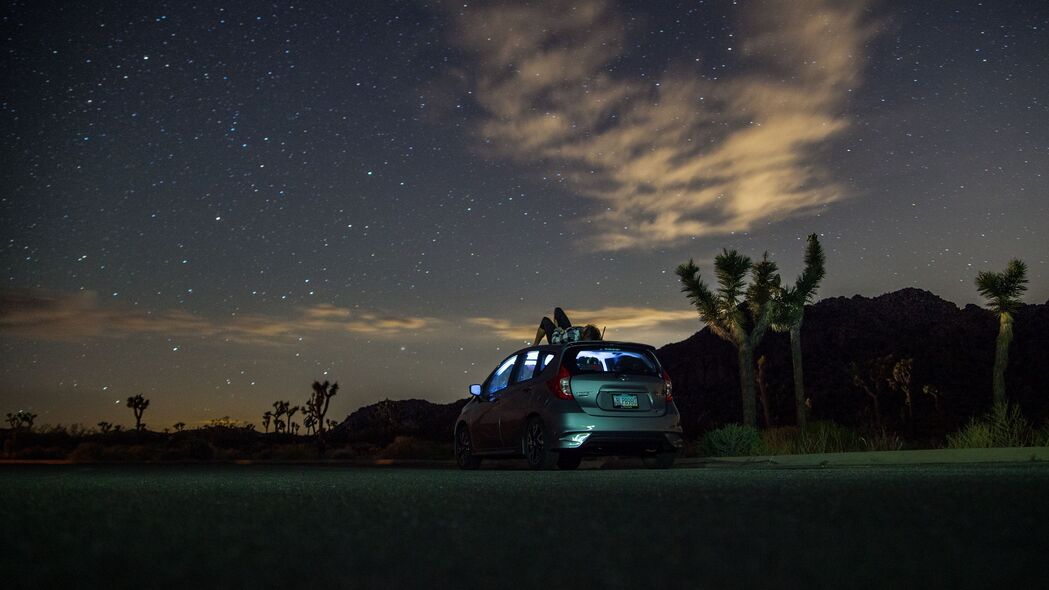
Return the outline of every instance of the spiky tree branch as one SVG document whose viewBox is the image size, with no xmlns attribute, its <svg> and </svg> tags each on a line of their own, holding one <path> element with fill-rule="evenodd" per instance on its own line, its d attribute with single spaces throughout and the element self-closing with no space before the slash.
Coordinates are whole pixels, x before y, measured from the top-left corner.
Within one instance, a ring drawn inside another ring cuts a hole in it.
<svg viewBox="0 0 1049 590">
<path fill-rule="evenodd" d="M 796 420 L 799 427 L 804 428 L 807 422 L 808 407 L 804 387 L 801 342 L 801 326 L 803 322 L 805 305 L 812 302 L 819 285 L 825 275 L 825 256 L 816 234 L 810 234 L 807 239 L 807 244 L 804 259 L 806 265 L 794 285 L 779 289 L 773 305 L 771 327 L 776 331 L 790 333 L 790 338 L 794 377 L 794 386 L 796 413 Z"/>
<path fill-rule="evenodd" d="M 715 259 L 714 264 L 718 287 L 715 293 L 704 283 L 693 260 L 678 266 L 676 272 L 682 283 L 682 290 L 696 307 L 700 317 L 714 334 L 732 343 L 738 351 L 744 424 L 756 427 L 756 401 L 753 350 L 760 341 L 771 319 L 770 313 L 772 297 L 779 287 L 779 277 L 774 263 L 768 259 L 767 253 L 757 265 L 753 264 L 750 258 L 725 248 Z M 747 273 L 751 273 L 751 286 L 746 286 Z"/>
</svg>

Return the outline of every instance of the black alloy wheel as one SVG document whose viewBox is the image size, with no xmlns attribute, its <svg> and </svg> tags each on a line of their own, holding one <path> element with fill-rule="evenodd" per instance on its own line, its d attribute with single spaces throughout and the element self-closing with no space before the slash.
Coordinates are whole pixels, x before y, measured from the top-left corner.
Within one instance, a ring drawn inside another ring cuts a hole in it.
<svg viewBox="0 0 1049 590">
<path fill-rule="evenodd" d="M 530 468 L 537 470 L 545 470 L 553 468 L 557 464 L 558 455 L 556 451 L 549 450 L 547 431 L 541 419 L 534 417 L 528 422 L 524 435 L 523 448 L 526 459 Z"/>
<path fill-rule="evenodd" d="M 468 427 L 465 425 L 461 425 L 456 433 L 454 449 L 457 464 L 461 469 L 468 470 L 472 470 L 477 469 L 480 465 L 481 459 L 472 454 L 472 443 Z"/>
</svg>

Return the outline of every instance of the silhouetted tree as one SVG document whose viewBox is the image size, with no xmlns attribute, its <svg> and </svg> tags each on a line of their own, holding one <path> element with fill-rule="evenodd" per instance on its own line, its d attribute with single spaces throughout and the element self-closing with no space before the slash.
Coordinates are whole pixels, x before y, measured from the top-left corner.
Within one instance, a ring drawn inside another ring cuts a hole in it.
<svg viewBox="0 0 1049 590">
<path fill-rule="evenodd" d="M 14 413 L 6 413 L 6 420 L 13 429 L 18 430 L 24 428 L 30 430 L 32 429 L 34 422 L 38 415 L 24 410 L 20 410 Z"/>
<path fill-rule="evenodd" d="M 905 412 L 908 426 L 913 426 L 913 402 L 911 386 L 911 377 L 913 365 L 913 358 L 899 359 L 893 366 L 891 376 L 888 381 L 889 386 L 891 390 L 901 393 L 904 399 L 904 411 L 900 413 L 902 419 Z"/>
<path fill-rule="evenodd" d="M 97 426 L 103 434 L 108 433 L 112 428 L 112 424 L 106 421 L 102 421 L 98 423 L 97 422 Z"/>
<path fill-rule="evenodd" d="M 756 379 L 758 399 L 761 405 L 765 427 L 772 427 L 770 405 L 768 396 L 767 385 L 765 374 L 765 367 L 767 360 L 766 355 L 761 355 L 757 360 L 757 366 Z"/>
<path fill-rule="evenodd" d="M 174 424 L 174 430 L 177 432 L 181 432 L 183 431 L 185 427 L 185 423 L 180 421 Z"/>
<path fill-rule="evenodd" d="M 789 332 L 793 366 L 795 407 L 797 426 L 804 428 L 807 422 L 807 406 L 803 378 L 801 338 L 801 329 L 806 304 L 813 303 L 816 291 L 825 274 L 825 256 L 816 234 L 810 234 L 807 239 L 807 245 L 804 260 L 804 270 L 793 285 L 780 289 L 775 297 L 772 327 L 776 332 Z"/>
<path fill-rule="evenodd" d="M 286 430 L 286 422 L 282 418 L 287 412 L 289 408 L 290 402 L 284 401 L 275 401 L 273 404 L 274 409 L 273 414 L 274 428 L 275 434 Z"/>
<path fill-rule="evenodd" d="M 1013 313 L 1020 303 L 1020 297 L 1027 289 L 1026 264 L 1017 259 L 1010 261 L 1005 271 L 1001 273 L 985 271 L 978 273 L 975 282 L 979 293 L 988 300 L 988 307 L 999 316 L 999 332 L 997 338 L 993 378 L 993 399 L 996 404 L 1006 404 L 1005 381 L 1005 372 L 1007 367 L 1009 347 L 1013 337 Z"/>
<path fill-rule="evenodd" d="M 310 398 L 306 403 L 305 412 L 313 418 L 313 422 L 316 426 L 319 439 L 323 439 L 325 427 L 325 417 L 329 407 L 331 398 L 337 394 L 339 387 L 337 382 L 333 384 L 326 380 L 322 383 L 314 381 L 312 385 L 313 391 Z"/>
<path fill-rule="evenodd" d="M 714 334 L 732 343 L 738 350 L 744 425 L 756 427 L 756 399 L 753 351 L 763 338 L 771 320 L 772 296 L 780 287 L 775 263 L 769 260 L 766 252 L 761 261 L 754 265 L 749 257 L 726 249 L 715 258 L 715 273 L 719 286 L 716 293 L 710 290 L 700 277 L 698 268 L 691 259 L 677 268 L 676 272 L 690 301 L 696 306 L 701 320 L 705 322 Z M 746 287 L 745 282 L 748 272 L 751 276 L 751 284 Z"/>
<path fill-rule="evenodd" d="M 860 388 L 871 401 L 874 426 L 880 430 L 884 428 L 881 409 L 881 404 L 885 397 L 886 387 L 892 388 L 893 370 L 897 363 L 896 359 L 892 354 L 863 361 L 862 365 L 855 362 L 850 363 L 848 369 L 854 385 Z"/>
<path fill-rule="evenodd" d="M 273 412 L 269 411 L 265 411 L 262 417 L 262 423 L 264 427 L 264 432 L 267 433 L 273 416 Z"/>
<path fill-rule="evenodd" d="M 297 433 L 298 426 L 293 420 L 293 416 L 300 410 L 300 406 L 292 406 L 287 408 L 286 412 L 287 418 L 287 432 L 294 434 Z M 285 402 L 286 405 L 290 405 L 290 402 Z"/>
<path fill-rule="evenodd" d="M 316 425 L 316 418 L 311 414 L 306 414 L 303 420 L 303 425 L 306 429 L 307 436 L 313 432 Z"/>
<path fill-rule="evenodd" d="M 126 404 L 133 411 L 136 423 L 136 430 L 143 430 L 142 417 L 144 412 L 151 402 L 140 394 L 128 398 Z"/>
</svg>

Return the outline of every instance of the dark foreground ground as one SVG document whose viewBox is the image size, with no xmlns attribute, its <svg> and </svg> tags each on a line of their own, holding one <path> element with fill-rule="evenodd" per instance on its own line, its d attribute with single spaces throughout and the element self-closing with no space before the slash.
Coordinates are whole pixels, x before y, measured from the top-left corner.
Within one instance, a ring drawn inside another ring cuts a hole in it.
<svg viewBox="0 0 1049 590">
<path fill-rule="evenodd" d="M 3 587 L 278 587 L 282 588 L 455 587 L 513 588 L 916 587 L 1046 587 L 1049 583 L 1049 463 L 802 469 L 728 468 L 557 472 L 370 469 L 306 466 L 0 466 L 0 569 Z"/>
</svg>

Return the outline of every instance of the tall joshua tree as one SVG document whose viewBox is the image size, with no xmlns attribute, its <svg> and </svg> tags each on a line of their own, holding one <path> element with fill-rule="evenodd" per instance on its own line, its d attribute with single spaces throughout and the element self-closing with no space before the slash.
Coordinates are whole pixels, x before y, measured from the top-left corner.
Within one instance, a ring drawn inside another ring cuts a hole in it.
<svg viewBox="0 0 1049 590">
<path fill-rule="evenodd" d="M 286 401 L 280 401 L 278 400 L 273 403 L 274 410 L 272 416 L 274 427 L 274 432 L 279 433 L 286 430 L 286 423 L 280 418 L 287 413 L 290 403 Z"/>
<path fill-rule="evenodd" d="M 298 427 L 297 423 L 293 422 L 293 416 L 300 410 L 300 406 L 290 406 L 290 402 L 284 402 L 286 409 L 285 413 L 287 417 L 286 433 L 290 433 L 294 434 L 297 433 Z"/>
<path fill-rule="evenodd" d="M 679 266 L 676 270 L 682 284 L 682 290 L 696 307 L 700 317 L 716 335 L 732 343 L 738 351 L 744 424 L 756 427 L 756 403 L 754 350 L 764 336 L 771 320 L 773 294 L 779 289 L 779 277 L 775 263 L 769 260 L 767 251 L 761 261 L 755 264 L 746 256 L 726 249 L 715 258 L 715 273 L 718 283 L 716 292 L 710 290 L 699 275 L 699 269 L 692 260 Z M 751 284 L 746 287 L 745 282 L 748 272 L 751 276 Z"/>
<path fill-rule="evenodd" d="M 1015 259 L 1010 261 L 1005 271 L 1001 273 L 986 271 L 979 272 L 975 280 L 979 293 L 988 300 L 988 307 L 999 316 L 999 331 L 997 339 L 993 379 L 993 399 L 996 404 L 1006 404 L 1005 385 L 1005 372 L 1008 362 L 1008 350 L 1013 337 L 1013 313 L 1020 303 L 1020 296 L 1027 290 L 1026 265 L 1022 261 Z"/>
<path fill-rule="evenodd" d="M 313 392 L 306 404 L 306 412 L 310 415 L 315 418 L 319 433 L 322 437 L 325 429 L 324 422 L 325 416 L 328 410 L 331 398 L 337 394 L 339 387 L 337 382 L 333 384 L 326 380 L 322 383 L 315 380 L 312 385 Z"/>
<path fill-rule="evenodd" d="M 151 402 L 140 394 L 128 398 L 126 404 L 133 411 L 136 422 L 136 430 L 143 430 L 142 417 L 144 412 Z"/>
<path fill-rule="evenodd" d="M 804 262 L 804 270 L 793 285 L 780 289 L 774 305 L 772 328 L 778 332 L 789 332 L 793 365 L 794 391 L 796 411 L 796 421 L 799 428 L 805 428 L 807 421 L 807 409 L 803 378 L 801 339 L 801 329 L 806 304 L 812 303 L 817 289 L 825 274 L 825 256 L 816 234 L 808 235 Z"/>
</svg>

